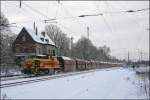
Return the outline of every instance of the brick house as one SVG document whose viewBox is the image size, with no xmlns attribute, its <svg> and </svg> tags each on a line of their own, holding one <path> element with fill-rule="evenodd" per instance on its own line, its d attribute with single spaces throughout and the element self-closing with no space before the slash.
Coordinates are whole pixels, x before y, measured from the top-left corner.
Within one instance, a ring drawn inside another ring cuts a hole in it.
<svg viewBox="0 0 150 100">
<path fill-rule="evenodd" d="M 13 43 L 13 49 L 12 47 L 14 54 L 14 56 L 18 58 L 19 56 L 19 59 L 23 57 L 27 57 L 31 55 L 45 54 L 54 55 L 55 55 L 56 50 L 56 46 L 55 45 L 50 38 L 45 32 L 38 33 L 37 30 L 33 30 L 23 27 L 22 29 Z"/>
</svg>

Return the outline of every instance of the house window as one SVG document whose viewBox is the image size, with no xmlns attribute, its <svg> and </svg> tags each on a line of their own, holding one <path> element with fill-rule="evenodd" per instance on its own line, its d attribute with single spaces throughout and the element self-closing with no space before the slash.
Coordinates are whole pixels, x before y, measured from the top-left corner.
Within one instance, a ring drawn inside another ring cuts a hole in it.
<svg viewBox="0 0 150 100">
<path fill-rule="evenodd" d="M 39 38 L 43 41 L 44 41 L 44 38 Z"/>
<path fill-rule="evenodd" d="M 16 52 L 19 53 L 20 52 L 19 48 L 16 48 Z"/>
<path fill-rule="evenodd" d="M 39 47 L 39 54 L 41 54 L 41 49 Z"/>
<path fill-rule="evenodd" d="M 30 48 L 24 48 L 24 52 L 27 53 L 29 53 L 30 52 Z"/>
<path fill-rule="evenodd" d="M 55 50 L 53 50 L 53 56 L 55 56 Z"/>
<path fill-rule="evenodd" d="M 26 37 L 24 35 L 22 38 L 23 41 L 26 41 Z"/>
<path fill-rule="evenodd" d="M 51 54 L 51 50 L 49 50 L 49 54 Z"/>
<path fill-rule="evenodd" d="M 42 32 L 42 34 L 45 38 L 45 32 Z"/>
<path fill-rule="evenodd" d="M 20 52 L 22 53 L 23 52 L 23 48 L 20 48 Z"/>
<path fill-rule="evenodd" d="M 23 54 L 24 52 L 25 54 L 25 49 L 23 48 L 21 48 Z"/>
<path fill-rule="evenodd" d="M 49 43 L 49 40 L 47 39 L 44 40 L 48 43 Z"/>
<path fill-rule="evenodd" d="M 35 49 L 33 47 L 32 52 L 33 53 L 35 53 Z"/>
</svg>

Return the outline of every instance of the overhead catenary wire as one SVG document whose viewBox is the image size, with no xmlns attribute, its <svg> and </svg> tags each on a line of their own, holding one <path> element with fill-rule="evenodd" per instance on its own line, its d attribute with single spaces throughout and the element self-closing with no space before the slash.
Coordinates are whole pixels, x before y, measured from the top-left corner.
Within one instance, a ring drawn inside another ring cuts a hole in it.
<svg viewBox="0 0 150 100">
<path fill-rule="evenodd" d="M 59 8 L 59 4 L 58 4 L 56 12 L 55 18 L 51 18 L 48 16 L 35 9 L 27 4 L 23 3 L 21 4 L 23 4 L 27 7 L 31 9 L 33 11 L 46 18 L 45 20 L 44 18 L 44 22 L 47 21 L 51 21 L 59 19 L 58 18 L 56 19 L 58 12 Z M 70 16 L 69 18 L 65 17 L 67 18 L 61 18 L 64 19 L 70 19 Z M 73 17 L 72 16 L 72 18 L 73 18 Z"/>
<path fill-rule="evenodd" d="M 116 32 L 117 33 L 114 27 L 116 26 L 116 23 L 113 23 L 113 18 L 112 18 L 112 22 L 110 22 L 114 25 L 111 27 L 113 34 L 114 35 L 115 35 L 116 41 L 118 39 L 120 39 L 116 37 L 117 36 Z M 106 7 L 107 7 L 109 11 L 113 8 L 109 8 L 113 6 L 109 6 L 111 5 L 106 1 L 105 0 Z M 125 47 L 123 45 L 123 43 L 121 39 L 118 43 L 120 47 L 121 45 L 120 49 L 121 48 Z M 109 14 L 110 17 L 112 17 L 112 16 L 113 15 Z M 115 16 L 115 18 L 116 18 L 116 17 Z"/>
<path fill-rule="evenodd" d="M 34 21 L 45 22 L 46 21 L 48 24 L 48 21 L 50 21 L 57 20 L 55 18 L 51 19 L 47 16 L 45 17 L 49 18 L 49 20 L 44 20 L 40 19 L 34 20 L 33 23 Z M 56 24 L 59 25 L 62 27 L 63 26 L 63 28 L 74 33 L 70 28 L 66 27 L 65 26 L 59 23 Z M 17 22 L 15 23 L 29 23 L 33 20 L 28 20 L 30 21 Z M 17 26 L 14 28 L 22 28 L 24 26 L 22 25 L 21 26 Z M 69 19 L 73 17 L 64 17 L 63 19 L 68 19 L 69 18 Z M 18 8 L 18 6 L 13 4 L 14 3 L 10 3 L 17 8 Z M 19 13 L 20 11 L 23 15 L 27 16 L 22 12 L 24 11 L 21 12 L 19 8 Z M 26 10 L 24 9 L 23 8 L 23 7 L 22 6 L 21 10 Z M 40 14 L 37 10 L 36 12 L 41 15 L 41 12 Z M 31 9 L 33 8 L 31 7 L 27 6 Z M 26 5 L 28 4 L 22 3 Z M 44 16 L 43 13 L 42 16 Z M 35 9 L 34 10 L 35 12 Z"/>
<path fill-rule="evenodd" d="M 125 12 L 137 12 L 142 11 L 149 10 L 150 8 L 143 8 L 145 9 L 133 10 L 128 10 Z"/>
<path fill-rule="evenodd" d="M 51 20 L 51 18 L 50 18 L 46 15 L 37 10 L 30 6 L 25 3 L 21 3 L 23 4 L 27 7 L 34 11 L 35 12 L 43 16 L 47 19 Z M 53 18 L 52 17 L 52 19 L 53 19 Z"/>
<path fill-rule="evenodd" d="M 61 4 L 61 5 L 64 9 L 66 13 L 67 14 L 73 18 L 77 23 L 85 29 L 88 27 L 82 24 L 78 21 L 77 17 L 73 17 L 71 13 L 66 9 L 62 3 Z"/>
<path fill-rule="evenodd" d="M 46 15 L 38 11 L 38 12 L 36 11 L 39 14 L 43 16 L 46 18 L 46 20 L 49 19 L 49 17 L 44 15 Z M 139 9 L 139 10 L 132 11 L 133 12 L 145 11 L 145 10 L 149 10 L 149 8 L 146 9 Z M 69 17 L 68 18 L 66 17 L 66 19 L 70 19 L 70 18 L 77 19 L 78 16 L 72 17 L 69 18 Z M 131 12 L 131 11 L 128 10 L 128 11 L 121 11 L 121 12 L 128 12 L 128 13 Z M 106 21 L 105 22 L 109 28 L 110 27 Z M 88 16 L 91 16 L 92 18 L 93 14 L 90 15 L 90 14 Z M 36 9 L 33 10 L 35 12 Z M 43 21 L 43 20 L 39 20 L 39 21 Z M 23 3 L 23 6 L 25 3 Z M 111 13 L 111 12 L 108 12 L 108 13 Z M 105 13 L 102 13 L 102 14 L 105 14 Z M 97 14 L 97 16 L 100 16 Z M 57 20 L 57 19 L 54 19 L 54 20 Z M 29 8 L 31 8 L 30 6 Z M 50 20 L 51 21 L 51 19 Z M 21 8 L 22 9 L 22 8 Z M 112 12 L 113 13 L 113 12 Z M 96 14 L 95 15 L 96 15 Z M 61 18 L 60 18 L 61 19 Z M 65 18 L 64 18 L 65 19 Z M 62 19 L 63 20 L 63 19 Z M 37 20 L 38 21 L 38 20 Z M 81 23 L 80 24 L 81 24 Z M 111 29 L 110 30 L 111 30 Z"/>
<path fill-rule="evenodd" d="M 43 20 L 40 19 L 37 19 L 37 20 L 34 19 L 34 20 L 32 20 L 33 18 L 31 16 L 29 16 L 31 14 L 32 15 L 31 11 L 30 14 L 28 14 L 28 17 L 27 14 L 25 12 L 27 12 L 27 10 L 23 8 L 23 7 L 19 9 L 18 6 L 11 2 L 8 2 L 9 4 L 12 4 L 9 7 L 13 6 L 12 7 L 15 7 L 17 11 L 19 11 L 20 14 L 24 15 L 25 17 L 27 17 L 28 19 L 31 19 L 31 20 L 26 20 L 26 21 L 19 21 L 17 22 L 16 21 L 14 23 L 18 23 L 19 24 L 19 23 L 31 23 L 32 22 L 33 23 L 34 21 L 40 21 L 40 22 L 43 22 Z M 5 4 L 7 4 L 7 2 Z M 29 12 L 28 12 L 29 13 Z"/>
<path fill-rule="evenodd" d="M 142 40 L 143 38 L 144 40 L 143 36 L 142 32 L 143 34 L 145 29 L 146 32 L 145 28 L 144 24 L 145 26 L 145 23 L 141 24 L 140 25 L 139 20 L 133 19 L 131 19 L 129 15 L 124 15 L 128 17 L 126 18 L 129 18 L 133 23 L 137 23 L 136 24 L 139 28 L 141 30 L 137 31 L 142 34 L 140 35 L 139 36 L 137 40 L 137 46 L 135 47 L 139 48 L 141 46 L 139 46 Z M 136 11 L 144 11 L 142 10 L 146 11 L 144 10 L 149 10 L 149 8 L 144 8 L 146 9 L 140 9 Z M 136 13 L 138 19 L 139 16 L 139 13 Z M 122 4 L 123 8 L 127 8 L 123 5 Z"/>
<path fill-rule="evenodd" d="M 60 19 L 59 20 L 73 19 L 77 19 L 77 17 L 87 17 L 90 16 L 88 17 L 97 16 L 101 15 L 101 16 L 107 13 L 111 14 L 112 13 L 126 12 L 129 12 L 130 10 L 125 11 L 111 12 L 106 12 L 95 14 L 90 14 L 86 15 L 82 14 L 83 15 L 69 17 L 57 18 L 58 19 L 54 18 L 50 18 L 44 14 L 30 6 L 24 3 L 22 4 L 25 4 L 28 8 L 33 9 L 31 10 L 37 13 L 42 16 L 46 17 L 46 19 L 44 20 L 45 19 L 41 20 L 35 20 L 38 21 L 42 21 L 40 22 L 47 20 L 45 21 L 48 21 Z M 145 8 L 147 9 L 140 9 L 136 11 L 139 11 L 147 10 L 150 8 Z M 27 21 L 19 22 L 17 23 L 26 23 L 24 22 L 28 23 L 26 22 L 31 22 L 31 20 Z M 21 10 L 26 10 L 22 8 L 21 8 Z M 16 5 L 15 5 L 16 7 L 18 6 Z M 61 4 L 61 3 L 60 2 L 60 4 Z M 59 6 L 58 5 L 58 7 L 59 7 Z M 26 16 L 26 15 L 25 14 L 25 16 Z M 47 18 L 48 18 L 49 19 L 47 19 Z"/>
<path fill-rule="evenodd" d="M 103 20 L 106 26 L 110 32 L 113 37 L 113 35 L 114 33 L 107 21 L 105 17 L 104 16 L 103 14 L 102 16 Z M 98 6 L 96 4 L 97 11 L 100 12 L 100 10 Z M 95 5 L 95 4 L 94 3 L 94 5 Z"/>
<path fill-rule="evenodd" d="M 109 26 L 111 25 L 107 23 L 109 22 L 106 22 L 106 20 L 104 16 L 103 15 L 104 21 L 107 25 L 108 24 L 108 26 L 112 34 L 112 37 L 115 37 L 115 41 L 116 40 L 120 42 L 117 42 L 121 49 L 122 48 L 124 47 L 123 44 L 122 40 L 117 40 L 120 38 L 117 38 L 116 30 L 114 29 L 115 23 L 113 23 L 113 19 L 111 14 L 108 15 L 112 18 L 112 22 L 110 22 L 114 25 L 112 26 L 113 25 Z M 105 2 L 104 2 L 106 6 L 108 9 L 106 10 L 110 11 L 111 10 L 110 6 L 106 0 Z"/>
<path fill-rule="evenodd" d="M 55 17 L 57 20 L 58 11 L 59 13 L 59 8 L 60 4 L 58 3 L 57 5 Z"/>
<path fill-rule="evenodd" d="M 143 29 L 144 25 L 144 22 L 142 26 L 142 24 L 138 24 L 140 23 L 135 19 L 130 20 L 135 22 L 132 23 L 138 23 L 136 24 L 140 27 L 138 28 L 141 28 L 141 33 L 142 33 L 143 33 L 144 29 L 143 31 L 144 27 Z M 135 12 L 142 11 L 149 10 L 149 8 L 144 8 L 146 9 L 133 10 L 132 13 L 134 13 Z M 143 35 L 141 34 L 142 36 L 139 36 L 139 38 L 137 42 L 137 47 L 139 44 L 139 42 L 143 39 L 139 39 L 143 37 Z M 125 14 L 125 17 L 126 15 L 128 19 L 130 17 L 128 15 L 130 14 Z M 137 19 L 140 13 L 136 13 L 137 17 Z M 130 13 L 132 12 L 130 12 L 132 10 L 129 10 L 125 11 L 128 12 L 129 11 Z M 124 6 L 123 8 L 125 8 Z M 130 15 L 133 16 L 131 14 Z M 122 4 L 122 6 L 123 6 L 123 5 Z M 140 31 L 139 30 L 139 32 L 140 32 Z"/>
<path fill-rule="evenodd" d="M 60 4 L 58 4 L 56 12 L 55 18 L 49 19 L 51 20 L 46 20 L 44 21 L 48 21 L 46 22 L 53 20 L 51 21 L 56 20 L 57 20 L 57 16 Z M 72 30 L 69 29 L 71 28 L 66 27 L 63 25 L 59 23 L 58 24 L 58 25 L 62 26 L 66 29 L 68 30 L 73 32 L 74 33 Z M 47 17 L 48 17 L 48 16 L 47 15 Z"/>
</svg>

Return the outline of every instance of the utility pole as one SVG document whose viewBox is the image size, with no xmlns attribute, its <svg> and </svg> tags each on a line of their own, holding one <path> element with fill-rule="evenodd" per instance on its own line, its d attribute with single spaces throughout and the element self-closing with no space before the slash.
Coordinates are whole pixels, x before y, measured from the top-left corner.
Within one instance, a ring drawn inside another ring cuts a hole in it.
<svg viewBox="0 0 150 100">
<path fill-rule="evenodd" d="M 60 3 L 60 0 L 58 0 L 58 3 Z"/>
<path fill-rule="evenodd" d="M 128 65 L 129 63 L 130 59 L 130 55 L 128 50 Z"/>
<path fill-rule="evenodd" d="M 139 62 L 140 64 L 142 61 L 144 52 L 143 54 L 142 50 L 138 49 L 137 49 L 138 50 Z"/>
<path fill-rule="evenodd" d="M 135 49 L 138 50 L 138 60 L 139 58 L 138 62 L 142 61 L 141 60 L 140 54 L 140 50 L 139 49 Z"/>
<path fill-rule="evenodd" d="M 21 0 L 20 1 L 20 7 L 21 9 L 21 4 L 22 4 Z"/>
<path fill-rule="evenodd" d="M 141 58 L 140 62 L 142 63 L 143 55 L 142 49 L 140 53 Z"/>
<path fill-rule="evenodd" d="M 36 28 L 35 22 L 33 24 L 34 32 Z"/>
<path fill-rule="evenodd" d="M 87 36 L 89 40 L 89 26 L 87 26 Z"/>
<path fill-rule="evenodd" d="M 73 37 L 71 37 L 70 46 L 70 57 L 72 57 L 72 47 L 73 41 Z"/>
</svg>

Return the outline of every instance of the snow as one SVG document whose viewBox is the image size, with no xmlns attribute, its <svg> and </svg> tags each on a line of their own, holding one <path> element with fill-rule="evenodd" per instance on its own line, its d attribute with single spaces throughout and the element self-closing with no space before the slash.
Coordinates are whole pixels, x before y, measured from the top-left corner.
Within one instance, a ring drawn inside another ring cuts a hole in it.
<svg viewBox="0 0 150 100">
<path fill-rule="evenodd" d="M 40 76 L 40 77 L 28 77 L 29 78 L 15 79 L 15 80 L 11 80 L 12 77 L 9 78 L 8 76 L 7 78 L 4 78 L 5 80 L 3 81 L 2 79 L 1 84 L 10 84 L 10 83 L 14 83 L 14 82 L 29 81 L 29 80 L 41 79 L 41 78 L 53 78 L 53 77 L 62 76 L 69 74 L 69 75 L 72 75 L 73 74 L 81 73 L 81 72 L 67 72 L 67 73 L 58 73 L 58 74 L 54 74 L 54 75 L 48 75 L 48 76 Z M 104 70 L 104 69 L 89 70 L 92 72 L 92 71 L 97 71 L 97 70 Z M 27 76 L 27 75 L 24 74 L 24 75 L 22 74 L 22 76 L 19 77 L 24 77 Z M 89 72 L 89 71 L 82 71 L 82 72 Z M 16 78 L 16 77 L 13 77 Z M 3 78 L 2 78 L 3 79 Z M 10 79 L 10 80 L 9 80 Z"/>
<path fill-rule="evenodd" d="M 37 34 L 36 36 L 35 31 L 26 27 L 24 27 L 29 34 L 33 39 L 35 41 L 39 43 L 46 44 L 48 44 L 55 45 L 54 42 L 53 43 L 49 36 L 45 33 L 45 38 L 41 33 L 37 33 Z M 39 38 L 44 38 L 44 41 L 43 41 Z M 46 39 L 50 42 L 46 42 L 45 40 Z"/>
<path fill-rule="evenodd" d="M 8 76 L 6 75 L 10 76 L 13 75 L 11 76 L 16 75 L 21 75 L 22 74 L 21 71 L 15 70 L 8 70 L 8 72 L 7 73 L 3 71 L 3 73 L 1 70 L 0 76 Z"/>
<path fill-rule="evenodd" d="M 140 66 L 141 67 L 136 68 L 136 72 L 139 73 L 148 73 L 149 71 L 149 66 L 144 67 Z"/>
<path fill-rule="evenodd" d="M 65 60 L 73 60 L 71 58 L 64 56 L 61 57 Z"/>
<path fill-rule="evenodd" d="M 91 72 L 67 77 L 49 80 L 33 83 L 22 85 L 4 88 L 1 89 L 1 97 L 4 97 L 8 99 L 147 99 L 146 94 L 143 87 L 141 87 L 142 80 L 136 75 L 135 71 L 125 68 L 121 68 L 117 67 L 119 68 L 113 68 Z"/>
</svg>

